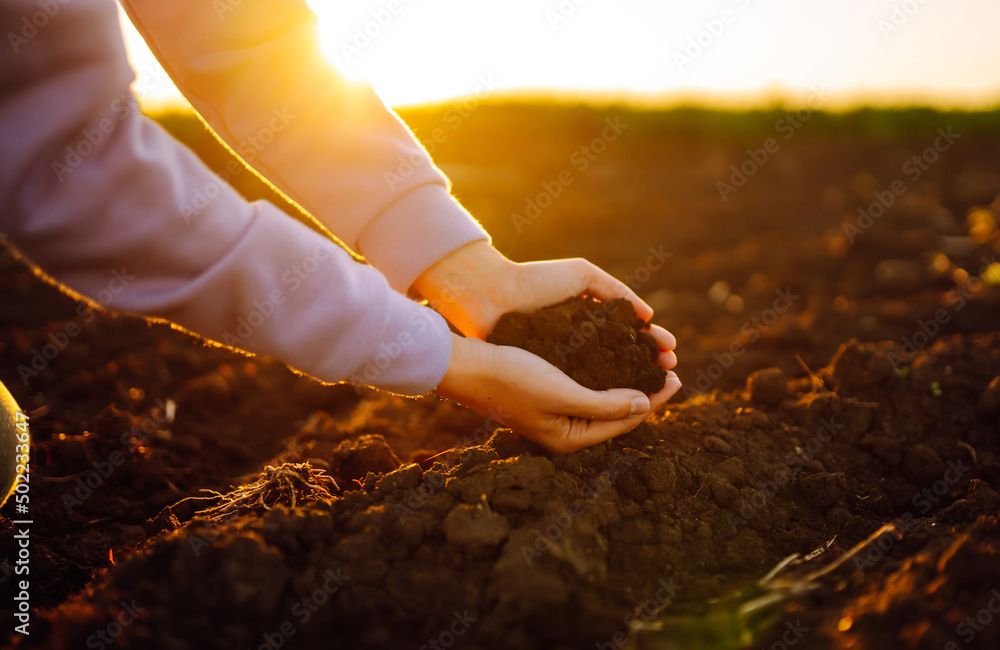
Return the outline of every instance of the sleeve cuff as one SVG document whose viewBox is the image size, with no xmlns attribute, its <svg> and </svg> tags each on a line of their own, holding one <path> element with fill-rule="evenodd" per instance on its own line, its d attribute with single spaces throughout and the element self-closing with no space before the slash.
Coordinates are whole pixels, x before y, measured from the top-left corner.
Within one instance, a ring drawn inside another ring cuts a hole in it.
<svg viewBox="0 0 1000 650">
<path fill-rule="evenodd" d="M 404 294 L 421 273 L 456 249 L 474 241 L 489 240 L 489 236 L 474 218 L 441 184 L 427 184 L 414 189 L 390 205 L 365 227 L 358 240 L 359 252 L 386 276 L 391 286 Z"/>
<path fill-rule="evenodd" d="M 385 327 L 376 344 L 369 351 L 362 364 L 346 378 L 351 384 L 372 386 L 406 396 L 420 396 L 428 393 L 440 384 L 449 365 L 451 350 L 451 333 L 445 320 L 438 313 L 399 294 L 390 291 L 388 310 Z"/>
</svg>

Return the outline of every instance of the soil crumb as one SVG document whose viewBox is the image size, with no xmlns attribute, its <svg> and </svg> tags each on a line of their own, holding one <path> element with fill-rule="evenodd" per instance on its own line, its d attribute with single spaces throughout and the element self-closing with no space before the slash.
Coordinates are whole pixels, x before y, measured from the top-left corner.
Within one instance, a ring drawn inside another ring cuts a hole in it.
<svg viewBox="0 0 1000 650">
<path fill-rule="evenodd" d="M 519 347 L 539 356 L 563 371 L 581 385 L 594 390 L 607 390 L 613 388 L 634 388 L 648 394 L 657 393 L 665 385 L 666 371 L 656 364 L 659 352 L 657 343 L 647 331 L 648 323 L 638 318 L 632 305 L 625 298 L 603 303 L 589 297 L 576 297 L 529 314 L 514 312 L 503 315 L 487 339 L 489 343 Z"/>
</svg>

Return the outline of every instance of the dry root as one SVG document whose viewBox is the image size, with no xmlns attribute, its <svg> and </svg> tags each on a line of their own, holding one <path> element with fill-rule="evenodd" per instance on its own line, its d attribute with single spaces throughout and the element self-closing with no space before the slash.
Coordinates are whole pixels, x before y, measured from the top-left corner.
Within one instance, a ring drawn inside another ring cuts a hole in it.
<svg viewBox="0 0 1000 650">
<path fill-rule="evenodd" d="M 298 504 L 332 500 L 334 496 L 331 489 L 340 491 L 334 479 L 321 470 L 315 469 L 308 463 L 284 463 L 278 467 L 268 466 L 257 480 L 225 494 L 212 491 L 213 497 L 221 499 L 220 503 L 212 507 L 196 512 L 196 516 L 213 520 L 220 520 L 250 511 L 269 510 L 276 505 L 283 504 L 293 508 Z"/>
</svg>

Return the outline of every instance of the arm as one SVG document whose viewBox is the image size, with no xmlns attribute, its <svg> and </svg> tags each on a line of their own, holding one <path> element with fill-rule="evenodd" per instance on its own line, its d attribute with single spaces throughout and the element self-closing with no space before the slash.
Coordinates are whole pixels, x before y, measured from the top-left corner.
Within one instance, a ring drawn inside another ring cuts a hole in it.
<svg viewBox="0 0 1000 650">
<path fill-rule="evenodd" d="M 0 201 L 0 228 L 23 254 L 62 284 L 111 308 L 168 319 L 209 338 L 253 352 L 271 354 L 324 381 L 353 380 L 408 394 L 423 394 L 440 383 L 450 356 L 450 337 L 442 317 L 393 291 L 378 271 L 357 263 L 340 247 L 265 202 L 247 203 L 199 162 L 195 156 L 139 112 L 128 86 L 133 77 L 125 59 L 116 6 L 111 0 L 73 0 L 21 47 L 0 49 Z M 0 24 L 15 25 L 38 9 L 33 0 L 8 0 L 0 4 Z M 219 195 L 197 215 L 185 215 L 181 207 L 195 190 L 214 187 Z"/>
<path fill-rule="evenodd" d="M 351 84 L 336 74 L 320 53 L 316 17 L 302 0 L 273 0 L 266 2 L 245 2 L 233 7 L 208 0 L 122 0 L 122 6 L 180 90 L 221 139 L 260 174 L 317 219 L 349 247 L 362 254 L 388 277 L 392 287 L 404 292 L 421 272 L 458 248 L 473 241 L 489 239 L 484 231 L 449 193 L 449 183 L 405 125 L 381 102 L 368 85 Z"/>
<path fill-rule="evenodd" d="M 603 299 L 626 296 L 644 319 L 653 312 L 624 285 L 582 259 L 516 265 L 497 253 L 473 219 L 447 193 L 447 182 L 403 124 L 366 88 L 350 87 L 323 61 L 317 45 L 315 17 L 300 0 L 243 3 L 222 14 L 207 0 L 167 3 L 150 0 L 123 0 L 127 11 L 175 82 L 215 131 L 259 172 L 385 273 L 398 291 L 413 287 L 469 336 L 484 336 L 504 311 L 534 309 L 586 291 Z M 437 393 L 486 412 L 501 405 L 514 415 L 500 420 L 549 448 L 567 451 L 628 431 L 651 408 L 660 407 L 681 385 L 674 376 L 652 400 L 630 390 L 598 392 L 586 390 L 533 355 L 454 337 L 449 367 Z M 674 366 L 673 337 L 658 327 L 653 330 L 662 347 L 661 362 L 669 368 Z M 271 133 L 267 131 L 277 109 L 289 118 Z"/>
</svg>

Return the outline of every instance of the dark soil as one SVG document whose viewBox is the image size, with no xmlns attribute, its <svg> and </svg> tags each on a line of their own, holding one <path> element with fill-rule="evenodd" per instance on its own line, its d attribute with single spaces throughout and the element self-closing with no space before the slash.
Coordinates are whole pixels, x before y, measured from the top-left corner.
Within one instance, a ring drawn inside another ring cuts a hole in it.
<svg viewBox="0 0 1000 650">
<path fill-rule="evenodd" d="M 474 412 L 435 398 L 409 400 L 351 387 L 318 385 L 270 359 L 245 357 L 136 318 L 93 313 L 51 289 L 6 250 L 0 250 L 0 377 L 32 421 L 30 576 L 15 575 L 17 516 L 7 503 L 0 518 L 0 582 L 30 579 L 31 635 L 9 637 L 19 647 L 225 648 L 552 648 L 632 648 L 993 649 L 1000 643 L 1000 520 L 1000 286 L 980 279 L 1000 243 L 999 134 L 968 132 L 855 243 L 845 241 L 842 226 L 897 176 L 902 163 L 933 141 L 935 129 L 876 141 L 856 133 L 810 134 L 811 122 L 737 194 L 722 203 L 713 184 L 763 136 L 684 135 L 624 116 L 631 129 L 508 247 L 511 215 L 545 178 L 557 178 L 570 152 L 600 132 L 605 114 L 527 112 L 520 122 L 482 108 L 434 155 L 456 181 L 456 190 L 514 259 L 583 254 L 627 281 L 658 311 L 654 321 L 677 334 L 682 393 L 633 432 L 574 454 L 552 456 Z M 0 603 L 4 620 L 13 621 L 13 594 Z"/>
<path fill-rule="evenodd" d="M 502 316 L 486 340 L 491 343 L 522 348 L 539 356 L 560 369 L 580 384 L 593 390 L 607 390 L 613 388 L 635 388 L 650 395 L 660 391 L 665 383 L 666 372 L 656 364 L 659 351 L 657 343 L 649 333 L 641 330 L 648 328 L 648 323 L 638 318 L 631 303 L 621 298 L 604 304 L 590 297 L 576 297 L 531 313 L 509 313 Z"/>
<path fill-rule="evenodd" d="M 820 580 L 816 589 L 782 603 L 775 615 L 809 633 L 809 648 L 832 648 L 853 635 L 884 648 L 904 630 L 914 648 L 940 647 L 963 617 L 987 605 L 1000 576 L 996 553 L 1000 445 L 994 416 L 977 414 L 976 406 L 1000 371 L 1000 336 L 946 339 L 916 358 L 905 378 L 884 372 L 892 347 L 850 343 L 813 379 L 786 380 L 784 399 L 767 407 L 756 407 L 753 392 L 682 404 L 609 444 L 554 458 L 502 429 L 481 447 L 448 453 L 426 471 L 411 463 L 367 475 L 360 485 L 347 485 L 339 497 L 290 510 L 281 506 L 216 522 L 188 514 L 118 562 L 80 594 L 49 615 L 28 646 L 76 649 L 111 623 L 126 602 L 144 609 L 118 642 L 128 648 L 254 648 L 290 627 L 294 647 L 405 647 L 436 639 L 459 618 L 472 622 L 463 632 L 462 647 L 585 648 L 625 633 L 627 613 L 655 602 L 639 620 L 663 609 L 674 635 L 712 635 L 714 623 L 691 623 L 712 610 L 706 604 L 737 592 L 753 592 L 759 579 L 787 555 L 826 548 L 818 558 L 786 570 L 797 577 L 826 564 L 888 522 L 895 522 L 901 538 L 888 534 Z M 382 465 L 381 438 L 359 439 L 356 453 Z M 975 647 L 988 648 L 1000 638 L 1000 626 L 984 628 Z"/>
</svg>

